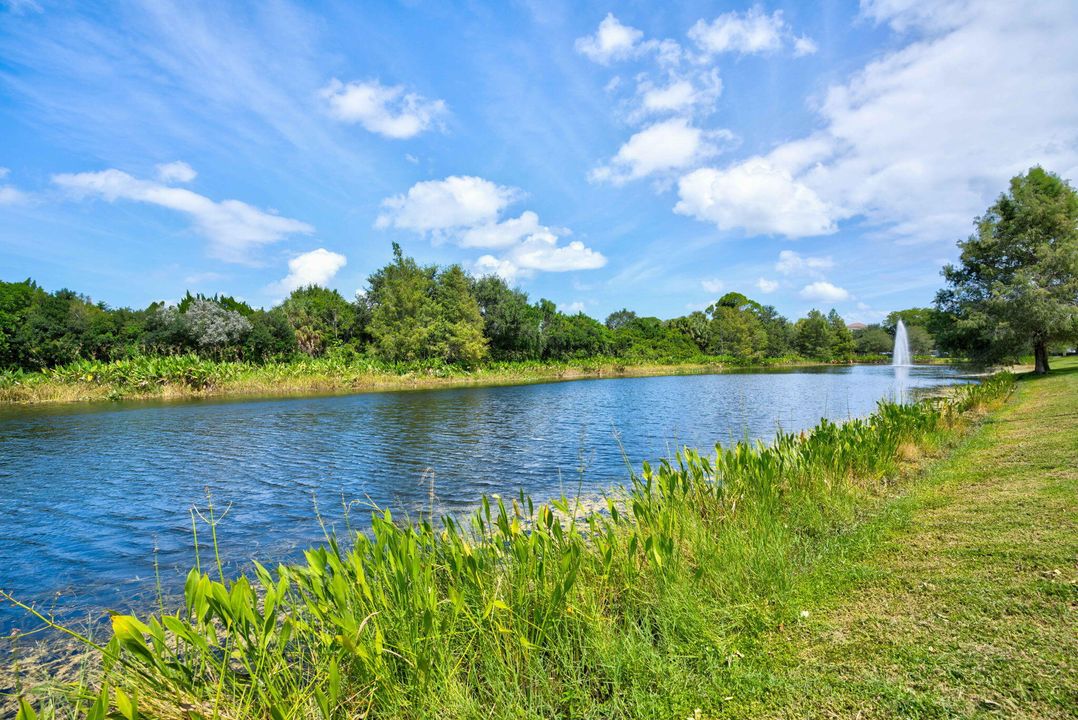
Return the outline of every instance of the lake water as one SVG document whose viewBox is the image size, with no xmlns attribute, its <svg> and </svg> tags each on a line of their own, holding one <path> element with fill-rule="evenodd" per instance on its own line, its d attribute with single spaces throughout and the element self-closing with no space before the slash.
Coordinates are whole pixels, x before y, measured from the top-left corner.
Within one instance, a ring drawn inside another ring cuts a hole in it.
<svg viewBox="0 0 1078 720">
<path fill-rule="evenodd" d="M 522 487 L 538 499 L 592 492 L 627 480 L 626 457 L 633 465 L 667 456 L 683 445 L 704 449 L 744 438 L 769 439 L 780 428 L 791 432 L 813 426 L 823 417 L 839 420 L 870 413 L 880 399 L 963 380 L 960 371 L 946 367 L 856 366 L 605 380 L 249 401 L 144 402 L 0 409 L 0 588 L 69 620 L 127 606 L 126 597 L 153 597 L 155 555 L 166 591 L 175 590 L 193 561 L 190 508 L 206 506 L 209 492 L 219 512 L 229 509 L 217 532 L 227 562 L 286 560 L 323 538 L 314 505 L 328 525 L 343 529 L 343 502 L 352 502 L 351 525 L 362 530 L 370 502 L 403 515 L 429 511 L 432 483 L 437 512 L 473 509 L 482 493 L 514 494 Z M 0 603 L 0 632 L 31 624 L 19 610 Z"/>
</svg>

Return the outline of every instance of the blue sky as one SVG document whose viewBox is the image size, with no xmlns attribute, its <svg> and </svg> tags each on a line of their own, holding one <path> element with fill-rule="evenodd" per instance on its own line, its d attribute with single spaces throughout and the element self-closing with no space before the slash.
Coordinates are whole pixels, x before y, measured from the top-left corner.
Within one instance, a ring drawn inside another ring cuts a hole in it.
<svg viewBox="0 0 1078 720">
<path fill-rule="evenodd" d="M 928 304 L 940 283 L 939 266 L 956 258 L 955 243 L 1013 175 L 1037 163 L 1075 180 L 1078 170 L 1078 2 L 935 2 L 597 3 L 566 1 L 476 3 L 222 2 L 0 0 L 0 279 L 34 278 L 50 290 L 67 286 L 114 305 L 142 306 L 191 291 L 229 292 L 259 305 L 274 303 L 296 285 L 319 281 L 351 297 L 388 258 L 393 240 L 422 262 L 458 262 L 473 273 L 499 272 L 530 294 L 600 318 L 622 306 L 667 318 L 702 308 L 724 291 L 739 290 L 796 318 L 812 307 L 837 308 L 848 320 L 875 321 L 892 309 Z"/>
</svg>

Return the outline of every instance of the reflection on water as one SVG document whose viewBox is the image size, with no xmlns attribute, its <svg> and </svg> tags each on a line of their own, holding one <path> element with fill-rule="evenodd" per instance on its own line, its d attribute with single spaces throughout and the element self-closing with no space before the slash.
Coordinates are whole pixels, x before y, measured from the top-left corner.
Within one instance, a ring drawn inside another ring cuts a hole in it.
<svg viewBox="0 0 1078 720">
<path fill-rule="evenodd" d="M 958 380 L 958 372 L 949 368 L 857 367 L 582 381 L 578 382 L 241 402 L 131 403 L 92 406 L 0 409 L 0 587 L 18 597 L 48 603 L 59 593 L 59 607 L 120 608 L 131 591 L 153 589 L 155 546 L 165 588 L 176 588 L 193 560 L 190 508 L 211 493 L 216 506 L 230 509 L 218 532 L 227 561 L 287 559 L 322 536 L 314 506 L 331 527 L 344 528 L 343 500 L 391 507 L 397 515 L 429 510 L 432 479 L 437 512 L 470 510 L 482 493 L 513 494 L 521 487 L 538 498 L 597 489 L 627 479 L 626 464 L 669 455 L 681 444 L 702 448 L 746 438 L 770 438 L 779 429 L 794 431 L 812 426 L 822 417 L 839 419 L 868 414 L 880 398 L 906 399 L 916 390 Z M 0 631 L 22 617 L 7 606 L 0 607 Z M 362 506 L 352 512 L 351 523 L 362 530 L 367 512 Z"/>
</svg>

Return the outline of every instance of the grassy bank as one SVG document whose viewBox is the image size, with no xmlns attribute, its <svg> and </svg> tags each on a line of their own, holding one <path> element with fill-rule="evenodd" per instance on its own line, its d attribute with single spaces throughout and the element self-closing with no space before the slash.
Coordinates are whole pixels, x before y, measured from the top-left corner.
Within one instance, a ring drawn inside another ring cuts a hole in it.
<svg viewBox="0 0 1078 720">
<path fill-rule="evenodd" d="M 513 362 L 487 363 L 474 368 L 413 363 L 388 363 L 356 356 L 299 359 L 287 362 L 261 364 L 211 361 L 190 355 L 140 358 L 111 362 L 83 361 L 38 372 L 0 371 L 0 403 L 33 403 L 225 396 L 277 396 L 454 386 L 510 384 L 595 377 L 616 377 L 708 372 L 725 368 L 789 366 L 820 364 L 795 357 L 769 359 L 750 364 L 727 356 L 705 356 L 686 361 L 668 359 L 646 360 L 600 357 L 561 362 Z"/>
<path fill-rule="evenodd" d="M 489 499 L 467 523 L 448 519 L 404 525 L 387 513 L 374 515 L 372 533 L 310 550 L 303 564 L 257 570 L 252 579 L 227 580 L 208 551 L 188 577 L 183 610 L 146 619 L 116 615 L 112 641 L 96 650 L 104 668 L 95 681 L 72 688 L 27 688 L 26 695 L 55 698 L 31 701 L 45 714 L 102 716 L 107 706 L 123 715 L 172 718 L 520 717 L 678 717 L 724 714 L 731 699 L 766 690 L 767 684 L 747 685 L 742 663 L 765 662 L 748 679 L 767 675 L 770 637 L 802 622 L 806 604 L 846 578 L 820 580 L 820 571 L 868 542 L 879 511 L 928 454 L 938 454 L 959 440 L 983 410 L 1004 400 L 1014 384 L 1011 375 L 911 406 L 883 404 L 875 416 L 838 426 L 825 422 L 808 434 L 780 436 L 772 446 L 736 445 L 708 458 L 690 452 L 644 472 L 593 512 L 568 501 L 537 507 L 527 498 Z"/>
<path fill-rule="evenodd" d="M 834 551 L 799 583 L 810 616 L 785 628 L 764 634 L 724 682 L 722 691 L 732 698 L 720 715 L 732 717 L 1072 718 L 1078 716 L 1078 357 L 1053 360 L 1054 370 L 1046 377 L 1024 376 L 1011 403 L 988 416 L 982 427 L 904 493 L 880 507 L 858 531 L 835 545 Z"/>
</svg>

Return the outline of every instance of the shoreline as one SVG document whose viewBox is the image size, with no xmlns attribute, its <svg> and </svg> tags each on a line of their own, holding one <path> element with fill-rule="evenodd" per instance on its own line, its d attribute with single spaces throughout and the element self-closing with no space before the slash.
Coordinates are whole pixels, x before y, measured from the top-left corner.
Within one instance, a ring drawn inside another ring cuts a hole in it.
<svg viewBox="0 0 1078 720">
<path fill-rule="evenodd" d="M 723 362 L 647 363 L 623 362 L 603 359 L 595 363 L 584 360 L 578 363 L 520 364 L 506 363 L 466 370 L 430 368 L 397 372 L 357 364 L 343 367 L 335 372 L 303 372 L 303 363 L 289 363 L 249 367 L 235 363 L 236 377 L 212 381 L 200 387 L 178 382 L 165 382 L 142 387 L 92 379 L 71 381 L 51 379 L 40 373 L 28 375 L 27 380 L 0 387 L 0 407 L 8 407 L 145 400 L 173 400 L 269 398 L 292 398 L 471 387 L 496 387 L 598 379 L 714 374 L 733 372 L 862 365 L 886 365 L 881 362 L 832 363 L 804 360 L 776 361 L 747 364 Z M 926 365 L 951 365 L 959 362 L 946 360 L 916 363 Z"/>
<path fill-rule="evenodd" d="M 919 405 L 875 415 L 850 427 L 835 431 L 822 426 L 798 439 L 792 438 L 782 450 L 760 449 L 717 458 L 724 469 L 722 473 L 737 491 L 728 503 L 723 494 L 715 495 L 709 491 L 709 473 L 694 454 L 683 456 L 687 470 L 659 470 L 654 480 L 664 486 L 675 474 L 686 482 L 693 480 L 667 500 L 662 500 L 666 491 L 656 495 L 650 482 L 634 486 L 634 499 L 652 508 L 680 528 L 678 544 L 686 543 L 687 553 L 674 552 L 674 548 L 656 544 L 653 550 L 632 542 L 638 536 L 646 540 L 654 533 L 664 533 L 665 521 L 656 525 L 648 511 L 630 506 L 628 502 L 616 503 L 625 519 L 603 514 L 594 516 L 604 532 L 594 535 L 616 545 L 619 550 L 613 557 L 623 558 L 628 547 L 628 557 L 611 565 L 600 552 L 582 539 L 587 530 L 569 531 L 568 539 L 558 539 L 561 535 L 539 534 L 551 545 L 550 552 L 574 551 L 565 556 L 586 561 L 570 597 L 568 593 L 551 619 L 558 618 L 548 634 L 526 642 L 516 640 L 517 634 L 527 632 L 521 625 L 504 638 L 496 633 L 481 633 L 477 636 L 492 644 L 515 663 L 528 665 L 539 640 L 546 646 L 572 643 L 575 634 L 556 631 L 566 623 L 585 623 L 575 627 L 584 630 L 614 657 L 620 657 L 623 650 L 616 644 L 608 644 L 605 633 L 622 612 L 627 614 L 625 621 L 632 623 L 637 616 L 650 617 L 650 603 L 614 603 L 607 594 L 615 587 L 608 584 L 615 578 L 621 578 L 615 585 L 634 579 L 630 586 L 642 581 L 650 590 L 646 596 L 662 598 L 662 604 L 689 613 L 693 628 L 706 621 L 708 627 L 723 627 L 727 630 L 707 639 L 722 648 L 730 644 L 765 640 L 768 632 L 794 622 L 805 599 L 799 589 L 799 563 L 825 549 L 814 544 L 804 547 L 787 530 L 789 522 L 812 534 L 819 533 L 833 541 L 853 540 L 862 514 L 880 502 L 899 501 L 913 480 L 939 461 L 946 461 L 962 438 L 983 426 L 983 413 L 1004 404 L 1008 392 L 1001 388 L 971 389 L 952 399 L 956 413 L 934 410 L 932 405 Z M 520 613 L 524 616 L 534 598 L 526 593 L 518 597 L 514 593 L 515 584 L 492 582 L 510 571 L 498 569 L 516 555 L 506 555 L 499 563 L 501 540 L 483 540 L 484 534 L 503 533 L 506 542 L 513 543 L 526 538 L 511 520 L 515 514 L 523 526 L 541 527 L 530 521 L 542 517 L 543 510 L 533 517 L 531 510 L 523 511 L 514 504 L 508 515 L 498 499 L 498 521 L 474 535 L 453 535 L 466 546 L 465 554 L 486 558 L 486 553 L 493 553 L 490 563 L 483 562 L 484 588 L 502 588 L 506 596 L 471 598 L 463 606 L 479 623 L 510 622 Z M 745 484 L 757 472 L 770 472 L 770 462 L 757 466 L 761 457 L 742 468 L 744 462 L 759 455 L 796 453 L 806 463 L 802 473 L 786 478 L 784 493 L 793 493 L 788 500 L 777 506 L 760 505 L 769 495 L 757 496 L 760 490 L 752 483 Z M 740 601 L 683 605 L 676 595 L 652 595 L 668 581 L 687 589 L 702 585 L 717 592 L 723 588 L 735 594 L 726 600 Z M 729 554 L 747 540 L 743 533 L 753 528 L 752 532 L 763 532 L 781 547 L 781 557 Z M 113 679 L 149 701 L 158 690 L 170 696 L 180 687 L 154 688 L 140 685 L 139 674 L 121 670 Z M 753 577 L 769 567 L 773 561 L 780 563 L 774 570 L 796 582 L 790 587 L 774 578 L 753 589 L 731 581 L 747 572 Z M 395 654 L 405 649 L 408 637 L 399 633 L 393 613 L 384 609 L 378 616 Z M 716 695 L 716 687 L 703 688 L 684 696 L 677 686 L 662 688 L 677 705 L 698 706 L 703 698 L 696 693 L 703 689 L 706 695 Z M 678 662 L 659 652 L 650 656 L 648 675 L 667 674 Z M 376 535 L 395 548 L 403 526 L 394 525 L 387 515 Z M 382 577 L 382 565 L 371 565 L 380 555 L 368 555 L 361 549 L 354 560 L 369 565 L 365 577 Z M 761 626 L 756 623 L 764 617 L 749 612 L 749 617 L 728 609 L 741 607 L 746 602 L 753 607 L 770 608 L 765 614 L 770 619 Z M 398 686 L 391 683 L 382 689 L 390 694 L 379 700 L 393 706 L 396 690 L 403 691 L 412 686 L 410 680 Z M 719 678 L 710 667 L 683 667 L 700 678 Z M 735 507 L 768 509 L 760 518 L 767 521 L 759 526 L 747 512 Z M 511 701 L 515 685 L 504 678 L 499 689 Z M 682 557 L 708 560 L 694 570 L 695 561 L 684 567 L 674 559 Z M 194 702 L 201 691 L 198 686 L 183 686 L 182 691 Z M 33 677 L 34 657 L 24 656 L 23 670 Z M 447 552 L 458 545 L 451 539 L 437 541 Z M 288 614 L 306 612 L 304 604 L 288 606 Z M 306 574 L 286 571 L 292 582 L 301 582 Z M 438 614 L 451 614 L 449 607 L 439 602 Z M 802 516 L 801 509 L 816 506 L 823 514 L 814 511 Z M 465 693 L 475 690 L 466 684 L 453 686 Z M 571 581 L 558 579 L 558 587 L 568 588 Z M 806 505 L 795 498 L 813 499 L 819 502 Z M 269 585 L 260 580 L 262 587 L 277 587 L 275 578 Z M 426 644 L 421 643 L 416 651 L 429 652 Z M 63 664 L 71 668 L 73 658 L 69 655 Z M 702 501 L 710 510 L 703 512 L 697 507 Z M 208 577 L 198 583 L 207 583 L 207 593 L 212 583 Z M 48 695 L 47 680 L 39 689 Z M 371 639 L 361 633 L 356 637 L 366 642 Z M 394 575 L 384 575 L 383 581 L 388 584 Z M 924 421 L 931 417 L 938 419 L 926 426 Z M 590 618 L 606 618 L 596 624 Z M 719 709 L 712 704 L 709 715 Z M 124 642 L 138 642 L 128 637 Z"/>
</svg>

